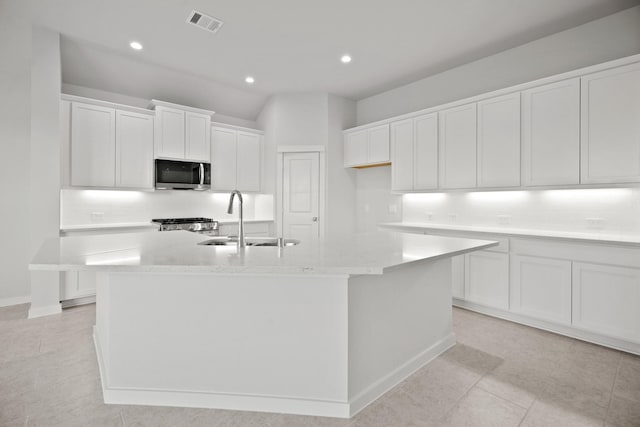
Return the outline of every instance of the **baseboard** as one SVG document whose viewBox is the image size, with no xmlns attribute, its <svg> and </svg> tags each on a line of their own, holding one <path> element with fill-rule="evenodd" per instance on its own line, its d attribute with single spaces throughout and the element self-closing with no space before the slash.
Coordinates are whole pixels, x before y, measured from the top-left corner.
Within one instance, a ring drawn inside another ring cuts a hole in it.
<svg viewBox="0 0 640 427">
<path fill-rule="evenodd" d="M 0 307 L 4 307 L 23 304 L 28 303 L 30 303 L 31 299 L 30 295 L 26 295 L 24 296 L 16 297 L 4 298 L 0 298 Z"/>
<path fill-rule="evenodd" d="M 636 343 L 584 330 L 570 326 L 558 324 L 534 318 L 524 315 L 490 307 L 464 300 L 453 298 L 453 305 L 457 307 L 466 309 L 480 313 L 544 330 L 577 339 L 635 354 L 640 355 L 640 343 Z"/>
<path fill-rule="evenodd" d="M 41 307 L 32 307 L 29 309 L 28 316 L 29 319 L 46 316 L 61 313 L 62 311 L 62 307 L 60 303 Z"/>
<path fill-rule="evenodd" d="M 353 416 L 408 377 L 456 344 L 455 335 L 452 333 L 447 336 L 405 363 L 384 377 L 380 379 L 363 391 L 349 400 L 350 412 L 350 416 Z"/>
<path fill-rule="evenodd" d="M 196 391 L 119 388 L 108 386 L 107 374 L 100 346 L 99 333 L 94 325 L 93 339 L 96 350 L 104 400 L 105 404 L 145 405 L 152 406 L 169 406 L 218 409 L 252 411 L 280 413 L 341 418 L 349 418 L 349 402 L 329 401 L 293 398 L 274 396 L 254 395 Z"/>
</svg>

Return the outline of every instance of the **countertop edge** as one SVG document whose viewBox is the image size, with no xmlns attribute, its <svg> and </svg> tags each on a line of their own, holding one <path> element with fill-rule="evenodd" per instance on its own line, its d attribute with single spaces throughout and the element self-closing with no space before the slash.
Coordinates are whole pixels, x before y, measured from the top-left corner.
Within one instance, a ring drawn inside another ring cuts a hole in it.
<svg viewBox="0 0 640 427">
<path fill-rule="evenodd" d="M 508 230 L 498 230 L 490 228 L 474 227 L 473 228 L 449 226 L 441 226 L 429 224 L 411 223 L 380 223 L 378 226 L 385 229 L 392 229 L 397 231 L 406 230 L 417 230 L 430 231 L 428 230 L 447 232 L 474 233 L 492 235 L 500 235 L 525 238 L 550 239 L 570 241 L 586 243 L 607 244 L 631 247 L 640 247 L 640 238 L 637 240 L 625 240 L 617 239 L 613 237 L 584 236 L 576 234 L 575 236 L 567 235 L 568 232 L 554 233 L 554 230 L 539 230 L 541 231 L 512 229 Z"/>
</svg>

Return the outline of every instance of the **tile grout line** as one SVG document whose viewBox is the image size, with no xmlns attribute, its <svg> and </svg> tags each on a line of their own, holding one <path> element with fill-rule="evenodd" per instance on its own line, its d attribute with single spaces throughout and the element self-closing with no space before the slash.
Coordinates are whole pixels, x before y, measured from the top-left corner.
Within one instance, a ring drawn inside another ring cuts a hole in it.
<svg viewBox="0 0 640 427">
<path fill-rule="evenodd" d="M 609 416 L 610 408 L 612 403 L 615 386 L 617 382 L 622 362 L 623 355 L 621 352 L 620 354 L 616 371 L 616 373 L 611 389 L 609 401 L 607 406 L 607 410 L 605 416 L 605 418 L 603 422 L 603 426 L 605 426 L 608 418 Z"/>
<path fill-rule="evenodd" d="M 446 418 L 470 392 L 489 372 L 486 372 L 477 379 L 465 392 L 452 406 L 447 412 L 445 412 L 439 420 L 446 419 Z"/>
</svg>

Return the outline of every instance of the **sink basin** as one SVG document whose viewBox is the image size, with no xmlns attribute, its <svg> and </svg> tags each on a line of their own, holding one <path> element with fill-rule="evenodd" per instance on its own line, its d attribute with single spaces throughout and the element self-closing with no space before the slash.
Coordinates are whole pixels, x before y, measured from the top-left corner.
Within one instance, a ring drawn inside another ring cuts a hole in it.
<svg viewBox="0 0 640 427">
<path fill-rule="evenodd" d="M 299 244 L 299 240 L 293 239 L 285 239 L 274 237 L 246 237 L 245 240 L 246 246 L 265 246 L 274 247 L 293 246 Z M 237 236 L 220 236 L 201 242 L 197 245 L 216 246 L 232 246 L 237 245 Z"/>
</svg>

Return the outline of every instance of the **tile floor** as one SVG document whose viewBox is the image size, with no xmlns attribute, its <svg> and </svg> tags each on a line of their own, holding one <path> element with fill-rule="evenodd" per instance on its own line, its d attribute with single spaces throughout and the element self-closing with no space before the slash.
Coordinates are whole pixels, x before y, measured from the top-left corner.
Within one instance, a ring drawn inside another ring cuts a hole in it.
<svg viewBox="0 0 640 427">
<path fill-rule="evenodd" d="M 91 336 L 95 315 L 95 305 L 89 305 L 65 310 L 62 314 L 38 319 L 26 320 L 27 305 L 0 308 L 0 426 L 255 426 L 270 427 L 293 426 L 385 426 L 555 426 L 640 426 L 640 357 L 635 356 L 459 309 L 454 309 L 454 325 L 459 344 L 416 373 L 350 420 L 218 410 L 108 405 L 103 404 L 99 376 Z"/>
</svg>

